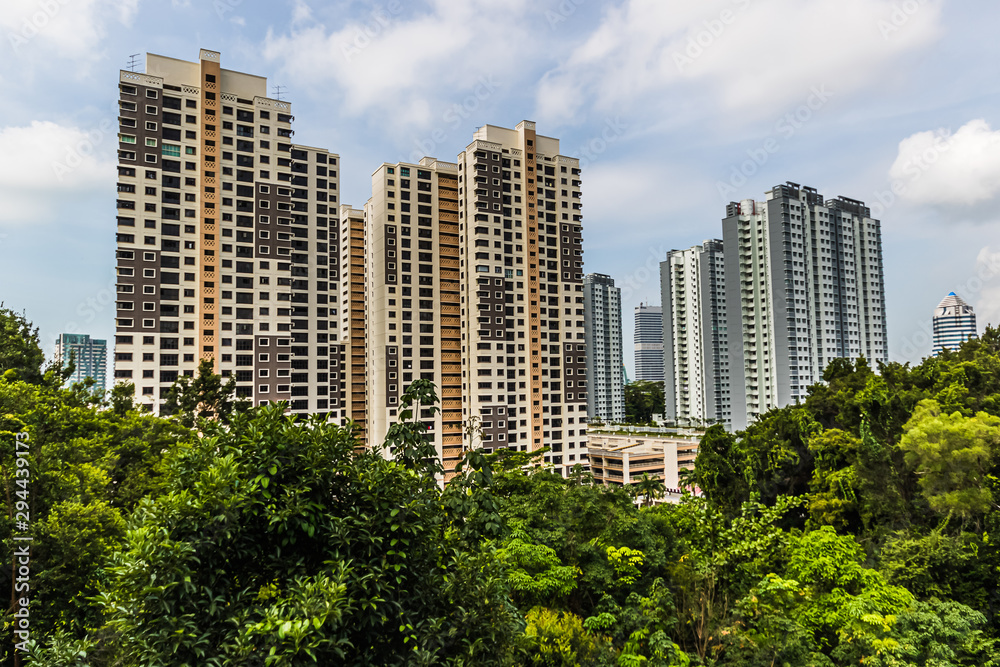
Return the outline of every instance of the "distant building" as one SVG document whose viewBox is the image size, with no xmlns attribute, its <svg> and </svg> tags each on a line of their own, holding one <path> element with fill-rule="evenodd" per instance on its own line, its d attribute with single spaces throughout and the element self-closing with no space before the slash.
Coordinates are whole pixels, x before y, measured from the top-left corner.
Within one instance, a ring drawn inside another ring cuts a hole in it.
<svg viewBox="0 0 1000 667">
<path fill-rule="evenodd" d="M 938 304 L 933 317 L 933 356 L 938 356 L 944 348 L 957 350 L 963 342 L 977 337 L 977 327 L 974 309 L 952 291 Z"/>
<path fill-rule="evenodd" d="M 56 358 L 62 362 L 64 366 L 68 366 L 72 357 L 75 368 L 74 372 L 67 380 L 67 384 L 83 381 L 89 377 L 94 379 L 96 388 L 104 390 L 106 386 L 107 356 L 107 340 L 93 339 L 87 334 L 73 334 L 63 333 L 56 340 Z"/>
<path fill-rule="evenodd" d="M 685 424 L 719 422 L 731 427 L 731 419 L 723 244 L 722 240 L 709 240 L 686 250 L 671 250 L 661 265 L 661 299 L 663 316 L 665 413 L 667 420 Z"/>
<path fill-rule="evenodd" d="M 731 376 L 732 427 L 738 431 L 772 408 L 783 407 L 806 398 L 810 386 L 822 380 L 823 371 L 832 360 L 841 358 L 853 361 L 862 356 L 871 364 L 887 361 L 887 345 L 881 235 L 880 225 L 863 202 L 843 197 L 825 200 L 816 189 L 789 182 L 770 189 L 764 202 L 745 200 L 728 204 L 723 224 L 727 328 Z"/>
<path fill-rule="evenodd" d="M 670 433 L 664 429 L 657 431 L 637 431 L 624 434 L 591 430 L 588 434 L 588 449 L 592 474 L 596 482 L 610 486 L 637 485 L 644 474 L 662 480 L 667 490 L 665 500 L 677 502 L 682 494 L 680 475 L 682 470 L 694 468 L 700 441 L 699 434 L 680 431 Z"/>
<path fill-rule="evenodd" d="M 645 381 L 662 382 L 664 378 L 663 357 L 663 333 L 662 310 L 660 306 L 651 306 L 647 304 L 640 304 L 635 310 L 634 334 L 635 376 L 634 380 L 638 382 Z"/>
<path fill-rule="evenodd" d="M 621 293 L 610 276 L 595 273 L 586 275 L 584 279 L 584 303 L 587 369 L 588 413 L 591 418 L 597 417 L 604 421 L 625 421 L 622 350 Z"/>
</svg>

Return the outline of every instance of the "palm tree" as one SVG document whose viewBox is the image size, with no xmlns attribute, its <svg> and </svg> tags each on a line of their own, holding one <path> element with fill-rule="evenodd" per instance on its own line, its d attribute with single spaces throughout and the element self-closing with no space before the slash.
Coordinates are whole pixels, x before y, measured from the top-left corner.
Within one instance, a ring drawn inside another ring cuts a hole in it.
<svg viewBox="0 0 1000 667">
<path fill-rule="evenodd" d="M 635 486 L 637 494 L 643 496 L 643 505 L 648 507 L 652 505 L 654 499 L 659 499 L 664 497 L 666 492 L 666 488 L 660 477 L 650 477 L 648 473 L 644 473 Z"/>
</svg>

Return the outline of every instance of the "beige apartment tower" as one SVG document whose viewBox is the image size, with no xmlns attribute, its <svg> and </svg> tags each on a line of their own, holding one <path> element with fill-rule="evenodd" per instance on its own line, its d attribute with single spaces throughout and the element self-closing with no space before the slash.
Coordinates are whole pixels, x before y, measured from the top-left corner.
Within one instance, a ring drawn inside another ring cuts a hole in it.
<svg viewBox="0 0 1000 667">
<path fill-rule="evenodd" d="M 467 447 L 532 451 L 548 446 L 547 462 L 564 475 L 577 463 L 587 467 L 586 440 L 587 393 L 584 318 L 581 181 L 578 159 L 560 155 L 558 140 L 536 135 L 533 122 L 523 121 L 514 130 L 487 125 L 475 132 L 474 139 L 452 164 L 428 156 L 416 164 L 384 164 L 374 173 L 372 196 L 365 208 L 368 333 L 367 428 L 370 442 L 380 442 L 397 417 L 401 395 L 413 380 L 426 377 L 438 386 L 442 409 L 438 415 L 422 414 L 449 472 Z M 474 423 L 479 431 L 470 438 L 464 427 Z"/>
<path fill-rule="evenodd" d="M 293 144 L 291 104 L 267 97 L 266 78 L 221 68 L 219 53 L 202 49 L 197 63 L 148 54 L 145 73 L 121 71 L 118 164 L 116 382 L 134 382 L 138 404 L 159 413 L 162 398 L 178 376 L 193 376 L 201 359 L 211 359 L 217 373 L 237 379 L 237 394 L 256 405 L 286 400 L 293 412 L 341 414 L 341 404 L 350 388 L 342 384 L 338 308 L 341 256 L 338 207 L 339 157 L 326 150 Z"/>
<path fill-rule="evenodd" d="M 531 121 L 510 129 L 484 125 L 454 163 L 427 157 L 416 163 L 382 164 L 372 175 L 372 197 L 361 210 L 338 203 L 339 157 L 330 151 L 294 144 L 290 102 L 268 98 L 265 78 L 220 68 L 220 53 L 202 50 L 196 63 L 148 54 L 145 73 L 121 71 L 117 245 L 118 293 L 114 374 L 117 382 L 134 382 L 137 403 L 156 413 L 176 378 L 195 375 L 200 359 L 210 359 L 216 372 L 236 379 L 237 395 L 257 405 L 285 400 L 293 413 L 322 413 L 338 422 L 354 421 L 361 444 L 377 447 L 398 415 L 401 397 L 410 383 L 424 377 L 437 385 L 441 412 L 420 411 L 449 472 L 468 446 L 531 451 L 550 446 L 546 461 L 563 474 L 578 463 L 586 467 L 587 366 L 584 315 L 581 183 L 579 160 L 561 155 L 557 139 L 537 135 Z M 467 435 L 467 424 L 479 427 L 476 436 Z"/>
</svg>

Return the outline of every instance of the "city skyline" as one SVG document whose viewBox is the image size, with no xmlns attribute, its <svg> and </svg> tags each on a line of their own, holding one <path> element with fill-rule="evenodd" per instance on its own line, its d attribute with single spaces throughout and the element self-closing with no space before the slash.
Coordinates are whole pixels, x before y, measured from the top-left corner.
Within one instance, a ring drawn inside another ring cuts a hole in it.
<svg viewBox="0 0 1000 667">
<path fill-rule="evenodd" d="M 657 265 L 671 248 L 687 248 L 717 234 L 719 205 L 753 196 L 789 179 L 812 184 L 830 197 L 848 193 L 872 206 L 884 226 L 890 360 L 913 361 L 930 352 L 930 294 L 962 293 L 977 312 L 980 330 L 1000 313 L 1000 277 L 994 256 L 1000 243 L 993 212 L 1000 181 L 996 158 L 998 90 L 984 71 L 996 46 L 985 32 L 998 10 L 985 2 L 958 6 L 924 1 L 915 12 L 900 14 L 891 1 L 853 0 L 844 12 L 817 2 L 683 3 L 668 8 L 652 3 L 506 3 L 501 7 L 488 2 L 389 4 L 375 10 L 355 4 L 221 2 L 201 5 L 177 0 L 168 4 L 102 2 L 54 5 L 49 17 L 33 2 L 8 2 L 0 19 L 9 56 L 0 65 L 0 78 L 17 92 L 0 103 L 0 193 L 7 204 L 0 216 L 0 277 L 7 305 L 28 312 L 47 341 L 70 328 L 100 338 L 111 337 L 114 318 L 108 206 L 113 200 L 115 115 L 108 83 L 132 53 L 147 51 L 185 59 L 203 46 L 225 52 L 231 68 L 264 74 L 298 105 L 300 137 L 339 152 L 344 159 L 343 199 L 359 207 L 368 198 L 371 173 L 381 164 L 429 154 L 448 161 L 476 127 L 489 123 L 511 126 L 523 118 L 534 119 L 582 160 L 587 187 L 587 270 L 610 274 L 622 290 L 623 329 L 631 333 L 634 305 L 658 299 Z M 830 36 L 802 38 L 749 57 L 754 39 L 778 17 L 790 35 L 800 26 L 827 24 Z M 437 51 L 422 48 L 426 35 L 446 35 Z M 633 369 L 632 346 L 624 342 L 625 367 Z M 509 53 L 502 64 L 489 53 Z M 856 49 L 830 48 L 850 41 Z"/>
</svg>

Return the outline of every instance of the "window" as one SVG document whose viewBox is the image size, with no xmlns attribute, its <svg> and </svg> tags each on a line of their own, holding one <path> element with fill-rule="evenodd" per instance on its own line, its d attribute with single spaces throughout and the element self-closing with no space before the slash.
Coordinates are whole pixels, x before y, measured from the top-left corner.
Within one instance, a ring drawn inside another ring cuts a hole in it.
<svg viewBox="0 0 1000 667">
<path fill-rule="evenodd" d="M 148 147 L 156 147 L 157 145 L 157 139 L 155 138 L 146 138 L 145 141 L 145 145 Z"/>
<path fill-rule="evenodd" d="M 162 155 L 170 157 L 180 157 L 180 145 L 162 144 Z"/>
<path fill-rule="evenodd" d="M 132 135 L 128 135 L 120 134 L 119 136 L 119 140 L 121 143 L 132 144 L 136 144 L 136 137 Z"/>
</svg>

